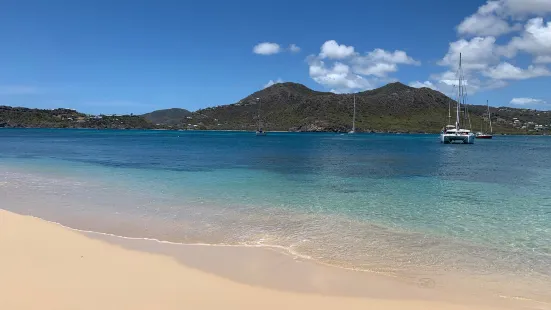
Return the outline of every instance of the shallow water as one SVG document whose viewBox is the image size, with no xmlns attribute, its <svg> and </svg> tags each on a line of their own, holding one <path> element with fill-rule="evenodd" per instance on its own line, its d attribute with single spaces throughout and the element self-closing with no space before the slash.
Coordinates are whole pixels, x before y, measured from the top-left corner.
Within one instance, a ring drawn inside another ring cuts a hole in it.
<svg viewBox="0 0 551 310">
<path fill-rule="evenodd" d="M 220 132 L 118 131 L 19 129 L 0 129 L 0 207 L 13 211 L 37 216 L 73 227 L 135 237 L 144 237 L 187 243 L 281 246 L 294 255 L 341 267 L 378 272 L 413 281 L 430 277 L 443 287 L 456 287 L 460 282 L 477 290 L 483 288 L 495 295 L 527 298 L 550 302 L 551 267 L 551 140 L 547 137 L 496 137 L 489 141 L 477 141 L 475 145 L 440 145 L 435 135 L 360 135 L 273 133 L 261 138 L 250 133 Z"/>
</svg>

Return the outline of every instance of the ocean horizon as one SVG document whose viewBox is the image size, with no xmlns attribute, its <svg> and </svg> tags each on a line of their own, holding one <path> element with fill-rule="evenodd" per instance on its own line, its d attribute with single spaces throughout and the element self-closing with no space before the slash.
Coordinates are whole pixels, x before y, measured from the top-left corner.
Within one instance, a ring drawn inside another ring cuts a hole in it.
<svg viewBox="0 0 551 310">
<path fill-rule="evenodd" d="M 551 270 L 551 171 L 549 164 L 551 144 L 548 137 L 516 136 L 498 136 L 489 141 L 478 141 L 473 145 L 441 145 L 436 134 L 397 134 L 271 133 L 260 138 L 249 132 L 227 131 L 180 131 L 40 129 L 0 129 L 0 188 L 2 209 L 38 217 L 77 229 L 137 238 L 147 238 L 186 244 L 274 247 L 299 258 L 347 269 L 378 273 L 413 282 L 429 278 L 450 289 L 457 285 L 472 286 L 473 292 L 482 289 L 493 295 L 550 302 Z"/>
</svg>

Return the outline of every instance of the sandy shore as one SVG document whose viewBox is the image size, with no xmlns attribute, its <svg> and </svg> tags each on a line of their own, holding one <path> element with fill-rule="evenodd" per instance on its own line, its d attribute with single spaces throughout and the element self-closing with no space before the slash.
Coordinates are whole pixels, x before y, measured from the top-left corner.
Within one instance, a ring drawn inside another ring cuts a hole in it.
<svg viewBox="0 0 551 310">
<path fill-rule="evenodd" d="M 306 282 L 295 281 L 296 290 L 286 290 L 281 287 L 271 288 L 232 280 L 213 265 L 209 273 L 208 263 L 200 259 L 207 256 L 210 249 L 196 250 L 193 255 L 185 255 L 193 250 L 187 249 L 183 255 L 189 259 L 179 259 L 161 251 L 141 251 L 136 244 L 130 243 L 123 245 L 92 237 L 33 217 L 21 216 L 0 209 L 0 309 L 230 309 L 424 309 L 498 309 L 499 307 L 464 305 L 442 301 L 411 298 L 416 294 L 406 291 L 410 287 L 398 287 L 389 282 L 372 283 L 364 288 L 366 296 L 381 296 L 383 290 L 393 291 L 387 296 L 404 296 L 404 298 L 393 298 L 337 296 L 341 293 L 331 294 L 330 290 L 300 290 L 301 286 L 306 287 Z M 298 277 L 306 279 L 311 287 L 321 286 L 329 278 L 315 274 L 299 274 Z M 244 268 L 248 269 L 250 275 L 258 275 L 247 282 L 262 281 L 263 272 L 255 272 L 255 266 L 244 265 L 233 268 L 226 268 L 238 273 Z M 281 268 L 275 272 L 282 279 L 297 273 L 300 267 Z M 235 254 L 228 253 L 228 260 L 235 260 Z M 224 262 L 227 258 L 220 256 L 217 261 Z M 282 280 L 280 285 L 286 286 L 288 282 Z M 356 285 L 350 285 L 351 291 Z"/>
</svg>

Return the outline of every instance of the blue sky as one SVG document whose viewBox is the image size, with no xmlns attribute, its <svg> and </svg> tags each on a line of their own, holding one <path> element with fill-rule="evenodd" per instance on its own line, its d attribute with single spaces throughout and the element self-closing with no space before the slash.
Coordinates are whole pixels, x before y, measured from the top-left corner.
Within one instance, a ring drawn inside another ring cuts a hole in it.
<svg viewBox="0 0 551 310">
<path fill-rule="evenodd" d="M 89 113 L 142 113 L 161 108 L 180 107 L 193 110 L 209 106 L 233 103 L 273 81 L 290 81 L 304 84 L 313 89 L 340 92 L 355 92 L 381 86 L 392 80 L 415 86 L 424 85 L 451 93 L 458 53 L 463 52 L 471 103 L 478 104 L 489 100 L 491 105 L 551 109 L 551 22 L 551 0 L 509 0 L 483 1 L 467 0 L 452 6 L 450 1 L 421 0 L 333 1 L 143 1 L 1 0 L 0 8 L 0 105 L 47 108 L 66 107 Z"/>
</svg>

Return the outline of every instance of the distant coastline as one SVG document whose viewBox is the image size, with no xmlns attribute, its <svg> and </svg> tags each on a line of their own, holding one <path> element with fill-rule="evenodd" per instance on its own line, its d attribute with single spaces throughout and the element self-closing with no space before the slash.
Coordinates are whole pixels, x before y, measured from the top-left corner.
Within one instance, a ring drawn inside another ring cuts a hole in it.
<svg viewBox="0 0 551 310">
<path fill-rule="evenodd" d="M 254 134 L 255 130 L 228 130 L 206 129 L 197 130 L 191 129 L 158 128 L 96 128 L 76 127 L 72 128 L 62 127 L 0 127 L 0 130 L 22 130 L 27 129 L 31 130 L 35 129 L 54 130 L 85 130 L 108 131 L 156 131 L 179 132 L 225 132 L 248 133 Z M 401 135 L 438 135 L 440 132 L 410 132 L 373 131 L 369 132 L 356 132 L 356 134 L 363 134 L 361 135 L 374 134 Z M 307 134 L 332 134 L 339 135 L 346 134 L 346 132 L 320 131 L 280 131 L 276 130 L 274 131 L 266 131 L 269 133 L 294 133 L 298 134 L 302 133 Z M 548 132 L 541 133 L 539 132 L 528 133 L 518 132 L 520 133 L 494 133 L 494 136 L 551 136 Z"/>
<path fill-rule="evenodd" d="M 301 84 L 291 83 L 278 83 L 248 96 L 234 104 L 206 108 L 193 112 L 179 108 L 159 110 L 141 115 L 90 115 L 70 109 L 33 109 L 20 107 L 0 106 L 0 127 L 29 128 L 78 128 L 101 129 L 208 130 L 223 131 L 256 131 L 260 119 L 265 131 L 278 132 L 326 132 L 345 133 L 351 131 L 352 121 L 351 94 L 337 94 L 314 91 Z M 452 99 L 437 91 L 427 88 L 413 88 L 400 83 L 391 83 L 380 88 L 355 94 L 357 105 L 356 131 L 367 133 L 400 133 L 437 134 L 449 121 L 450 109 L 455 103 Z M 490 107 L 494 135 L 544 135 L 551 133 L 551 111 L 542 111 L 504 107 Z M 469 105 L 464 122 L 474 132 L 487 130 L 488 115 L 486 106 Z M 262 117 L 259 119 L 256 97 L 262 101 Z"/>
</svg>

